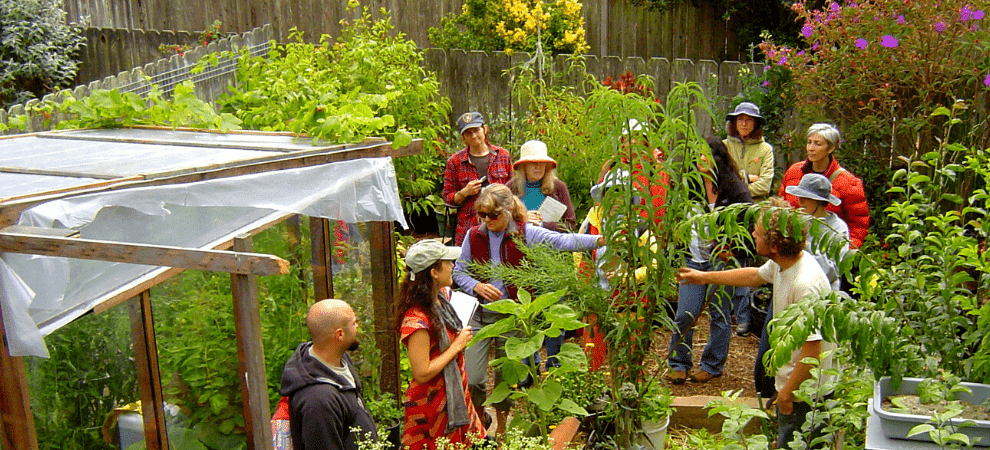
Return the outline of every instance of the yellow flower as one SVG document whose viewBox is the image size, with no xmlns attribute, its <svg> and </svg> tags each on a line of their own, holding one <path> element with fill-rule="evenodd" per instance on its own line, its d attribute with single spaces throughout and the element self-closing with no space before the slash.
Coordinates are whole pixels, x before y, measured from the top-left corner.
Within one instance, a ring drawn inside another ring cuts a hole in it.
<svg viewBox="0 0 990 450">
<path fill-rule="evenodd" d="M 531 17 L 526 20 L 525 24 L 525 28 L 532 31 L 536 29 L 536 19 L 532 17 Z"/>
<path fill-rule="evenodd" d="M 584 345 L 588 348 L 592 348 L 596 345 L 594 343 L 590 342 L 589 342 Z"/>
<path fill-rule="evenodd" d="M 349 8 L 355 8 L 359 6 L 359 1 L 357 0 L 348 0 L 347 4 Z"/>
</svg>

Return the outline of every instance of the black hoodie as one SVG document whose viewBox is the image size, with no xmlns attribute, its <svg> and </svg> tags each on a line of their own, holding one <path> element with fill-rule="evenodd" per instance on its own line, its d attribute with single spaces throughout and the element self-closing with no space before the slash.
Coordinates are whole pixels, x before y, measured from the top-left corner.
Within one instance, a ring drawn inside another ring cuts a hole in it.
<svg viewBox="0 0 990 450">
<path fill-rule="evenodd" d="M 339 376 L 310 354 L 311 341 L 299 345 L 285 365 L 281 381 L 280 395 L 290 398 L 290 428 L 294 450 L 357 450 L 357 437 L 350 432 L 351 428 L 356 427 L 362 430 L 362 436 L 370 434 L 371 439 L 378 439 L 375 424 L 361 399 L 361 385 L 349 356 L 345 353 L 342 359 L 351 372 L 357 386 L 353 388 L 348 381 Z"/>
</svg>

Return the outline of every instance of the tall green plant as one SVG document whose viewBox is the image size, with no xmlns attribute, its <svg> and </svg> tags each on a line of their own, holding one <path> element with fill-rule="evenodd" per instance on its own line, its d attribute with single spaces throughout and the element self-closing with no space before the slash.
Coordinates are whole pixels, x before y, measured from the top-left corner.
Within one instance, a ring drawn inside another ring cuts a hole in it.
<svg viewBox="0 0 990 450">
<path fill-rule="evenodd" d="M 66 16 L 61 0 L 0 0 L 0 106 L 5 109 L 10 105 L 22 103 L 69 86 L 75 77 L 78 70 L 77 54 L 84 42 L 78 28 L 67 25 Z"/>
<path fill-rule="evenodd" d="M 394 33 L 389 13 L 382 8 L 379 20 L 373 19 L 366 6 L 357 19 L 345 23 L 337 41 L 324 34 L 316 45 L 304 42 L 301 32 L 294 31 L 286 44 L 274 43 L 268 57 L 241 56 L 238 71 L 238 86 L 216 102 L 221 111 L 232 113 L 244 121 L 244 128 L 302 133 L 313 136 L 325 143 L 353 143 L 370 136 L 387 136 L 397 146 L 407 145 L 413 137 L 424 139 L 424 150 L 420 155 L 398 158 L 394 161 L 403 206 L 407 213 L 430 212 L 437 202 L 430 194 L 440 193 L 445 159 L 440 147 L 440 138 L 448 133 L 449 100 L 441 96 L 436 75 L 424 69 L 422 52 L 401 33 Z"/>
</svg>

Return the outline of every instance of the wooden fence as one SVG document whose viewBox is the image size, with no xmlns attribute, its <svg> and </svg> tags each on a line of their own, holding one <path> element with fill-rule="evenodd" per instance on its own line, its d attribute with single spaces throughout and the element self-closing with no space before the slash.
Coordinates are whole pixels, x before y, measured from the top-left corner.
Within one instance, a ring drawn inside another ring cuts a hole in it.
<svg viewBox="0 0 990 450">
<path fill-rule="evenodd" d="M 253 55 L 266 55 L 269 50 L 272 28 L 267 26 L 239 36 L 234 36 L 188 52 L 184 55 L 175 55 L 77 87 L 72 91 L 76 98 L 83 98 L 93 89 L 117 89 L 123 92 L 148 93 L 154 83 L 167 95 L 178 84 L 188 79 L 194 80 L 197 96 L 211 103 L 235 81 L 236 61 L 227 59 L 199 74 L 192 74 L 191 69 L 205 54 L 248 47 Z M 424 54 L 425 68 L 437 74 L 442 94 L 450 98 L 452 107 L 451 122 L 458 114 L 471 110 L 483 111 L 492 117 L 511 118 L 519 114 L 512 99 L 511 86 L 505 71 L 532 59 L 528 53 L 517 52 L 511 55 L 504 53 L 466 52 L 459 50 L 425 49 Z M 663 99 L 674 82 L 697 82 L 715 103 L 713 107 L 717 113 L 726 109 L 728 103 L 742 88 L 739 72 L 744 64 L 732 61 L 691 60 L 687 59 L 598 57 L 590 55 L 582 58 L 587 72 L 600 80 L 608 76 L 619 76 L 628 71 L 635 75 L 645 74 L 655 78 L 654 92 Z M 119 70 L 130 55 L 153 54 L 163 39 L 170 39 L 172 35 L 153 32 L 97 29 L 90 32 L 87 52 L 92 58 L 84 61 L 84 66 L 94 73 Z M 0 122 L 7 123 L 7 115 L 24 114 L 25 105 L 16 105 L 7 112 L 0 110 Z M 37 115 L 29 121 L 27 131 L 42 131 L 48 128 Z M 569 56 L 558 55 L 547 63 L 561 68 Z M 708 117 L 702 116 L 698 124 L 701 130 L 711 129 L 712 123 Z M 761 70 L 762 64 L 750 63 L 751 70 Z"/>
<path fill-rule="evenodd" d="M 336 38 L 340 33 L 340 19 L 353 19 L 357 14 L 346 10 L 347 0 L 221 0 L 213 1 L 191 0 L 154 1 L 140 0 L 64 0 L 64 8 L 71 21 L 86 17 L 92 27 L 142 30 L 204 30 L 216 20 L 222 21 L 222 30 L 241 33 L 266 24 L 272 24 L 274 38 L 281 41 L 287 37 L 291 28 L 296 27 L 314 42 L 324 33 Z M 583 0 L 583 11 L 590 54 L 601 56 L 686 58 L 695 60 L 706 59 L 718 61 L 745 58 L 744 49 L 736 49 L 733 31 L 724 17 L 725 11 L 709 2 L 684 2 L 668 12 L 656 12 L 633 6 L 626 0 Z M 431 47 L 427 34 L 429 27 L 437 27 L 441 18 L 449 14 L 460 12 L 464 0 L 361 0 L 374 13 L 383 8 L 391 12 L 392 22 L 396 28 L 423 48 Z"/>
<path fill-rule="evenodd" d="M 511 55 L 499 52 L 490 56 L 483 52 L 446 51 L 439 49 L 427 49 L 425 53 L 426 67 L 437 74 L 441 87 L 441 93 L 451 99 L 452 124 L 455 116 L 467 111 L 482 111 L 494 117 L 512 117 L 519 112 L 514 110 L 510 83 L 504 72 L 508 69 L 531 59 L 531 55 L 517 52 Z M 747 64 L 752 71 L 762 70 L 763 64 L 726 61 L 719 63 L 709 60 L 701 60 L 654 58 L 646 59 L 635 57 L 630 58 L 585 56 L 584 61 L 587 72 L 602 81 L 607 76 L 617 77 L 628 71 L 635 75 L 645 74 L 657 81 L 653 91 L 663 100 L 675 82 L 697 82 L 716 104 L 711 105 L 716 112 L 726 110 L 731 99 L 743 88 L 739 70 Z M 713 124 L 709 117 L 700 114 L 698 122 L 699 130 L 710 130 Z M 568 55 L 558 55 L 552 62 L 559 67 L 566 63 Z"/>
</svg>

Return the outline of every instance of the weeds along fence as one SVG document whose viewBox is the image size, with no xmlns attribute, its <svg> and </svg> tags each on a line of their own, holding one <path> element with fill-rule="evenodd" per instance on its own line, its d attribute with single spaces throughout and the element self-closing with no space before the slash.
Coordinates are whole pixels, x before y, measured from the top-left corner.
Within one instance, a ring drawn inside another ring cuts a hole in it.
<svg viewBox="0 0 990 450">
<path fill-rule="evenodd" d="M 220 0 L 212 1 L 192 0 L 173 0 L 166 2 L 139 0 L 64 0 L 63 7 L 72 22 L 85 18 L 93 27 L 141 30 L 204 30 L 216 20 L 222 21 L 222 30 L 236 33 L 245 32 L 264 24 L 273 24 L 273 38 L 282 42 L 293 27 L 304 32 L 308 40 L 316 42 L 323 33 L 335 38 L 340 35 L 340 19 L 357 19 L 357 13 L 346 10 L 347 0 Z M 737 47 L 733 29 L 736 25 L 725 18 L 725 10 L 711 2 L 679 2 L 668 11 L 650 11 L 626 1 L 606 0 L 582 0 L 587 42 L 593 55 L 655 57 L 720 60 L 738 60 L 745 57 L 748 49 Z M 395 27 L 422 48 L 433 46 L 428 39 L 428 28 L 439 26 L 441 18 L 453 13 L 460 13 L 465 0 L 360 0 L 376 15 L 381 7 L 390 12 Z"/>
<path fill-rule="evenodd" d="M 198 97 L 210 103 L 227 91 L 228 86 L 236 83 L 237 61 L 232 59 L 221 59 L 217 66 L 209 65 L 202 73 L 192 73 L 192 67 L 207 54 L 247 48 L 252 55 L 268 55 L 272 38 L 272 27 L 266 26 L 241 35 L 235 35 L 179 55 L 163 58 L 75 88 L 72 92 L 76 98 L 82 98 L 95 89 L 116 90 L 147 96 L 154 84 L 167 96 L 176 85 L 188 80 L 193 80 Z M 425 68 L 436 73 L 441 85 L 441 93 L 452 100 L 451 122 L 460 113 L 471 110 L 483 111 L 492 118 L 512 119 L 521 113 L 521 106 L 514 102 L 507 70 L 534 59 L 529 54 L 518 52 L 512 54 L 454 50 L 424 49 Z M 599 57 L 587 55 L 582 58 L 587 72 L 600 80 L 609 76 L 616 77 L 628 71 L 635 75 L 645 74 L 655 78 L 654 92 L 663 99 L 673 83 L 696 81 L 708 94 L 716 114 L 725 109 L 728 103 L 741 89 L 740 68 L 748 65 L 752 71 L 761 70 L 762 64 L 702 60 L 626 57 Z M 109 73 L 120 68 L 128 60 L 125 54 L 141 55 L 153 54 L 161 43 L 174 43 L 170 38 L 182 36 L 138 30 L 110 30 L 98 29 L 91 32 L 83 66 L 94 73 Z M 59 121 L 57 116 L 46 126 L 42 117 L 33 115 L 27 122 L 25 132 L 36 132 L 50 129 Z M 9 116 L 24 115 L 26 108 L 39 103 L 36 99 L 24 105 L 17 105 L 6 111 L 0 110 L 0 122 L 7 124 Z M 548 66 L 563 67 L 571 56 L 559 55 L 547 61 Z M 699 129 L 706 130 L 712 126 L 711 119 L 699 113 Z M 575 78 L 567 81 L 579 88 L 582 80 Z"/>
</svg>

